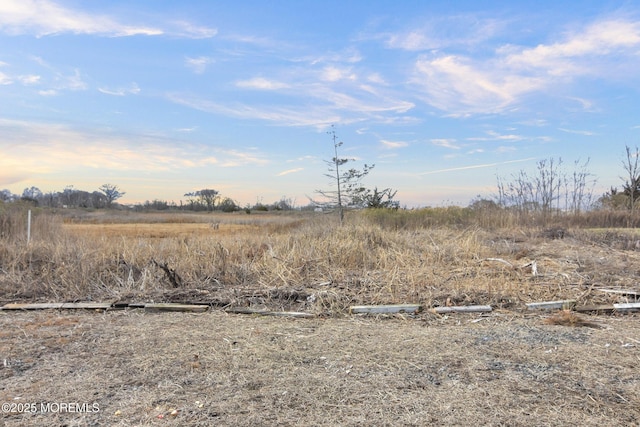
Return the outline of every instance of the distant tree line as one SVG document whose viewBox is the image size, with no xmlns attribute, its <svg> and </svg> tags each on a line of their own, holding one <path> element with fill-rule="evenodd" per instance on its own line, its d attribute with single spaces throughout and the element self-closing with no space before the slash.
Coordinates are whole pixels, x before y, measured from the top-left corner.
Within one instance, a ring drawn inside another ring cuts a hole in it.
<svg viewBox="0 0 640 427">
<path fill-rule="evenodd" d="M 640 195 L 640 149 L 625 146 L 625 156 L 621 163 L 624 174 L 621 188 L 612 187 L 599 197 L 593 194 L 597 179 L 588 169 L 589 161 L 575 161 L 572 168 L 567 169 L 561 157 L 539 160 L 534 171 L 523 170 L 509 177 L 498 177 L 497 194 L 487 198 L 480 196 L 470 202 L 469 207 L 473 211 L 486 211 L 505 210 L 525 215 L 535 214 L 545 222 L 555 216 L 568 213 L 578 215 L 585 211 L 602 210 L 627 211 L 632 218 L 636 214 Z M 336 156 L 329 161 L 329 173 L 325 175 L 331 179 L 335 189 L 315 191 L 326 199 L 320 202 L 310 198 L 307 206 L 296 206 L 295 201 L 284 196 L 279 200 L 268 204 L 259 199 L 254 203 L 241 207 L 236 201 L 214 189 L 203 189 L 183 194 L 187 200 L 176 202 L 157 199 L 126 207 L 139 211 L 156 211 L 169 210 L 233 212 L 243 210 L 247 213 L 254 211 L 275 211 L 336 209 L 340 212 L 348 208 L 399 209 L 399 203 L 394 198 L 397 192 L 389 188 L 381 189 L 366 189 L 359 182 L 375 167 L 366 165 L 363 170 L 340 168 L 352 160 L 338 157 L 337 149 L 340 145 L 333 130 L 331 134 Z M 117 185 L 105 184 L 94 191 L 86 191 L 67 186 L 64 190 L 45 193 L 36 187 L 26 187 L 20 196 L 6 189 L 0 191 L 0 202 L 26 201 L 37 206 L 56 208 L 124 208 L 115 202 L 125 194 Z"/>
<path fill-rule="evenodd" d="M 15 194 L 7 189 L 0 190 L 0 202 L 8 203 L 21 201 L 33 204 L 34 206 L 52 208 L 73 208 L 104 209 L 108 208 L 121 209 L 126 208 L 116 201 L 126 194 L 118 186 L 110 184 L 104 184 L 98 190 L 92 191 L 80 190 L 68 185 L 63 191 L 42 192 L 39 188 L 34 186 L 25 188 L 21 194 Z M 279 200 L 272 203 L 263 203 L 260 199 L 255 203 L 242 207 L 232 198 L 221 195 L 219 191 L 212 189 L 203 189 L 183 194 L 186 199 L 178 202 L 158 199 L 150 200 L 125 207 L 137 211 L 162 211 L 169 210 L 221 212 L 233 212 L 243 210 L 248 212 L 255 211 L 288 211 L 296 209 L 295 201 L 284 196 Z M 308 207 L 308 209 L 313 210 L 313 206 Z"/>
<path fill-rule="evenodd" d="M 92 192 L 76 189 L 72 186 L 68 186 L 62 191 L 43 192 L 37 187 L 33 186 L 24 189 L 21 195 L 14 194 L 10 191 L 6 189 L 0 190 L 0 201 L 7 202 L 23 201 L 32 203 L 36 206 L 55 208 L 92 208 L 99 209 L 112 207 L 115 201 L 120 198 L 125 194 L 117 186 L 110 184 L 104 184 L 99 189 Z"/>
</svg>

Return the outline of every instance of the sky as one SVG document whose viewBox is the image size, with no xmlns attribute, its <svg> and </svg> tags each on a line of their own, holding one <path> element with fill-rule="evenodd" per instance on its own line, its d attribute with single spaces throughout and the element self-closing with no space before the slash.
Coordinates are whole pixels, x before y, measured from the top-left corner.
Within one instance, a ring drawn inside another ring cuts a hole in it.
<svg viewBox="0 0 640 427">
<path fill-rule="evenodd" d="M 105 2 L 70 0 L 0 0 L 0 188 L 19 194 L 32 185 L 46 193 L 72 187 L 91 192 L 108 182 L 126 192 L 120 203 L 137 203 L 155 199 L 179 202 L 185 193 L 212 188 L 243 205 L 289 198 L 298 206 L 306 205 L 317 190 L 331 189 L 326 162 L 334 156 L 331 128 L 342 143 L 339 156 L 354 160 L 349 167 L 376 164 L 363 183 L 366 187 L 393 188 L 401 205 L 411 207 L 467 204 L 478 195 L 489 198 L 497 193 L 497 177 L 508 180 L 522 171 L 534 172 L 539 160 L 560 157 L 566 166 L 589 159 L 588 171 L 597 179 L 595 193 L 623 185 L 625 146 L 640 146 L 640 1 L 390 1 L 370 0 L 224 1 L 112 0 Z"/>
</svg>

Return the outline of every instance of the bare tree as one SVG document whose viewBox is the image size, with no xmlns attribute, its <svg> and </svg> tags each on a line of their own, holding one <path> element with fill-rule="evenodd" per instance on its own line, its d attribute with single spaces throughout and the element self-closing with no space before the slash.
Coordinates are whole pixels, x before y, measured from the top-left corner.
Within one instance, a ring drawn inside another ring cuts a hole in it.
<svg viewBox="0 0 640 427">
<path fill-rule="evenodd" d="M 579 160 L 575 162 L 572 174 L 568 174 L 563 167 L 563 162 L 561 158 L 551 158 L 538 161 L 535 174 L 529 175 L 526 171 L 522 170 L 509 181 L 498 176 L 498 192 L 497 201 L 500 206 L 515 208 L 521 214 L 540 213 L 542 222 L 546 222 L 553 213 L 558 214 L 563 211 L 578 214 L 584 209 L 591 206 L 596 179 L 587 169 L 589 160 L 583 162 Z"/>
<path fill-rule="evenodd" d="M 593 199 L 593 191 L 597 180 L 594 175 L 586 170 L 591 159 L 587 159 L 583 164 L 579 159 L 574 162 L 574 170 L 570 179 L 565 179 L 565 207 L 575 215 L 579 214 L 582 210 L 592 205 Z"/>
<path fill-rule="evenodd" d="M 19 198 L 19 196 L 14 194 L 9 190 L 8 189 L 4 189 L 0 191 L 0 201 L 6 201 L 10 202 Z"/>
<path fill-rule="evenodd" d="M 332 138 L 334 149 L 334 157 L 329 161 L 325 161 L 328 166 L 328 173 L 324 175 L 331 179 L 331 184 L 335 186 L 337 190 L 316 190 L 316 193 L 328 200 L 327 202 L 312 202 L 317 205 L 333 206 L 337 208 L 339 213 L 340 225 L 344 223 L 344 210 L 348 207 L 352 206 L 356 198 L 358 192 L 362 188 L 360 184 L 361 180 L 373 169 L 375 165 L 369 165 L 365 164 L 362 170 L 353 168 L 346 170 L 340 169 L 349 162 L 354 161 L 354 159 L 344 158 L 340 158 L 338 154 L 338 148 L 343 145 L 343 142 L 338 142 L 337 134 L 333 125 L 332 128 L 328 133 Z"/>
<path fill-rule="evenodd" d="M 34 186 L 33 186 L 29 188 L 25 188 L 22 194 L 21 198 L 24 200 L 29 200 L 37 203 L 43 196 L 43 195 L 42 191 L 38 188 Z"/>
<path fill-rule="evenodd" d="M 111 207 L 114 201 L 120 198 L 127 193 L 121 191 L 116 185 L 108 184 L 104 184 L 98 189 L 105 195 L 106 199 L 106 206 L 107 208 Z"/>
<path fill-rule="evenodd" d="M 623 191 L 627 195 L 629 202 L 629 209 L 632 218 L 635 212 L 635 203 L 640 195 L 640 172 L 639 157 L 640 153 L 637 145 L 633 151 L 630 146 L 625 146 L 626 156 L 622 162 L 623 167 L 628 176 L 621 178 L 624 182 Z"/>
<path fill-rule="evenodd" d="M 220 200 L 220 195 L 219 191 L 212 189 L 203 189 L 194 192 L 186 193 L 185 196 L 190 198 L 192 206 L 196 204 L 195 202 L 201 206 L 205 207 L 207 211 L 212 212 L 216 207 L 216 203 Z"/>
<path fill-rule="evenodd" d="M 537 174 L 534 180 L 536 195 L 536 201 L 538 201 L 545 221 L 554 208 L 554 203 L 556 203 L 555 208 L 559 210 L 560 191 L 563 178 L 561 169 L 562 161 L 560 157 L 556 162 L 553 158 L 538 161 L 537 168 Z"/>
</svg>

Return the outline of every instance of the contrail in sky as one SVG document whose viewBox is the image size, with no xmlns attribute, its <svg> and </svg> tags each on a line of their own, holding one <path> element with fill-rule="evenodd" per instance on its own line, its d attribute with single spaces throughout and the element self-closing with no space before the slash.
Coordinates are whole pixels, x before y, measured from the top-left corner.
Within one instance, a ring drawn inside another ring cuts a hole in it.
<svg viewBox="0 0 640 427">
<path fill-rule="evenodd" d="M 490 167 L 506 164 L 522 162 L 530 161 L 537 159 L 534 157 L 530 157 L 530 158 L 515 160 L 496 163 L 475 165 L 459 167 L 455 168 L 444 169 L 419 173 L 419 176 L 439 173 L 464 170 L 472 169 L 476 169 Z"/>
</svg>

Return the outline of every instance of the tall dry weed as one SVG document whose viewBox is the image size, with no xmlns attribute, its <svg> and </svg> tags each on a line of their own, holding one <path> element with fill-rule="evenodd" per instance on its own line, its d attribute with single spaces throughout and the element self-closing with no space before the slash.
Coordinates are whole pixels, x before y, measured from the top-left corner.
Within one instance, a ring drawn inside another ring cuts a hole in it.
<svg viewBox="0 0 640 427">
<path fill-rule="evenodd" d="M 127 299 L 162 301 L 168 294 L 178 292 L 242 298 L 247 303 L 269 296 L 295 295 L 298 300 L 309 300 L 309 309 L 332 313 L 343 312 L 349 304 L 403 303 L 450 304 L 492 304 L 506 307 L 522 300 L 552 296 L 553 287 L 535 286 L 535 278 L 505 264 L 486 262 L 488 258 L 500 256 L 513 265 L 526 263 L 530 249 L 521 256 L 518 243 L 510 244 L 507 251 L 496 246 L 495 232 L 481 227 L 459 210 L 447 209 L 453 217 L 431 211 L 419 213 L 395 212 L 350 212 L 343 227 L 330 215 L 303 214 L 246 218 L 239 215 L 218 216 L 222 226 L 219 231 L 208 227 L 189 227 L 190 222 L 160 222 L 176 214 L 149 217 L 152 224 L 158 224 L 158 233 L 139 234 L 143 214 L 135 214 L 134 221 L 116 228 L 74 228 L 57 215 L 36 215 L 31 244 L 19 236 L 4 239 L 0 249 L 0 301 L 109 300 Z M 191 221 L 203 221 L 212 217 L 198 214 Z M 133 218 L 127 214 L 119 218 L 121 223 Z M 533 239 L 536 232 L 526 232 L 524 238 Z M 453 225 L 439 223 L 453 220 Z M 508 228 L 499 234 L 510 234 Z M 239 221 L 251 221 L 243 226 Z"/>
</svg>

